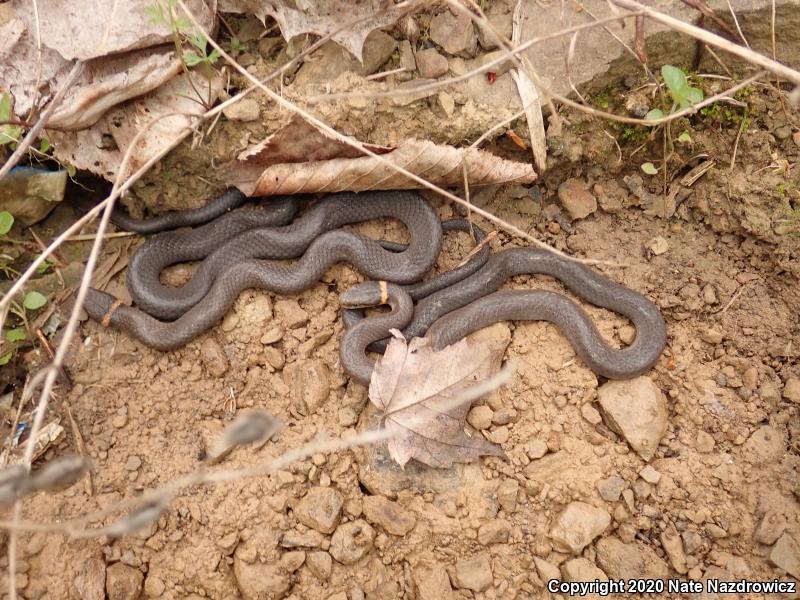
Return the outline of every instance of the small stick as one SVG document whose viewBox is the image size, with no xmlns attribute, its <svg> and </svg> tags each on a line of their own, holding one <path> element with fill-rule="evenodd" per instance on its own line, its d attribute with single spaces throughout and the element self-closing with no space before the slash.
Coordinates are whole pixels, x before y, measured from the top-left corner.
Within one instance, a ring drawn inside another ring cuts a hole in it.
<svg viewBox="0 0 800 600">
<path fill-rule="evenodd" d="M 75 441 L 76 451 L 79 455 L 88 456 L 84 440 L 79 427 L 74 417 L 69 403 L 65 403 L 65 407 Z M 87 494 L 90 496 L 94 496 L 94 486 L 90 469 L 85 480 L 85 486 Z"/>
<path fill-rule="evenodd" d="M 70 236 L 63 241 L 67 242 L 78 242 L 93 241 L 97 238 L 97 234 L 79 234 L 81 235 Z M 127 237 L 138 235 L 134 232 L 123 231 L 121 232 L 112 232 L 104 234 L 103 239 L 109 239 Z"/>
<path fill-rule="evenodd" d="M 39 340 L 52 362 L 55 358 L 55 353 L 49 342 L 40 329 L 36 329 L 36 334 Z M 63 365 L 59 365 L 58 370 L 61 377 L 68 389 L 72 388 L 74 384 L 66 369 Z"/>
<path fill-rule="evenodd" d="M 388 71 L 375 73 L 366 77 L 366 80 L 377 80 L 391 75 L 400 73 L 405 72 L 408 70 L 406 67 L 401 67 Z"/>
</svg>

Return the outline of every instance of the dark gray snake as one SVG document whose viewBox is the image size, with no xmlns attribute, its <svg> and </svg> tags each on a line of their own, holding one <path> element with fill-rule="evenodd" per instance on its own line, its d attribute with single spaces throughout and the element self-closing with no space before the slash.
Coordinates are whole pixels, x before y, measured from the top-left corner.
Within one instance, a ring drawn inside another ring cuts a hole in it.
<svg viewBox="0 0 800 600">
<path fill-rule="evenodd" d="M 252 259 L 252 247 L 244 247 L 244 257 L 231 256 L 232 261 L 211 283 L 209 291 L 195 304 L 172 322 L 159 321 L 142 310 L 121 305 L 113 296 L 97 290 L 90 290 L 85 305 L 88 314 L 106 326 L 110 325 L 124 330 L 149 346 L 161 350 L 170 350 L 181 346 L 213 326 L 227 311 L 242 289 L 261 288 L 284 294 L 298 293 L 312 286 L 333 263 L 347 261 L 370 278 L 391 280 L 403 283 L 412 283 L 420 280 L 436 261 L 441 246 L 442 226 L 433 208 L 415 193 L 392 191 L 334 195 L 322 202 L 332 202 L 342 214 L 317 219 L 315 223 L 325 226 L 331 221 L 353 222 L 383 216 L 399 218 L 411 231 L 411 243 L 399 252 L 383 247 L 388 243 L 375 241 L 344 230 L 335 229 L 321 234 L 305 233 L 313 240 L 299 260 L 289 263 L 282 261 Z M 270 248 L 261 247 L 257 250 L 270 255 Z M 246 231 L 232 239 L 236 240 L 253 232 Z"/>
<path fill-rule="evenodd" d="M 530 248 L 515 248 L 493 254 L 482 268 L 462 281 L 425 297 L 409 313 L 408 306 L 414 304 L 400 286 L 389 285 L 382 299 L 392 307 L 391 313 L 353 323 L 341 342 L 341 360 L 346 369 L 363 383 L 368 383 L 373 364 L 364 352 L 370 344 L 385 337 L 389 328 L 403 328 L 407 339 L 426 334 L 432 341 L 434 349 L 440 349 L 485 326 L 504 320 L 545 320 L 555 323 L 567 337 L 578 355 L 595 373 L 611 379 L 628 379 L 647 371 L 658 359 L 666 343 L 666 326 L 658 308 L 644 296 L 610 280 L 588 267 L 546 251 Z M 630 346 L 620 349 L 611 348 L 603 339 L 590 317 L 575 303 L 563 295 L 541 290 L 517 291 L 495 291 L 514 274 L 547 274 L 559 279 L 574 293 L 588 302 L 618 313 L 630 319 L 636 329 L 636 338 Z M 365 282 L 346 291 L 342 299 L 343 306 L 360 307 L 379 304 L 381 299 L 381 282 Z"/>
</svg>

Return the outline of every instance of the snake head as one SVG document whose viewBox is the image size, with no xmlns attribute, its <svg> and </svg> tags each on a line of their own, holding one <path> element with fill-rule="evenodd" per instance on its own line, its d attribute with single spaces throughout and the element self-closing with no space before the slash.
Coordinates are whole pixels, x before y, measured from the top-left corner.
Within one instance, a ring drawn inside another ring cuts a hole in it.
<svg viewBox="0 0 800 600">
<path fill-rule="evenodd" d="M 367 281 L 351 287 L 345 291 L 341 298 L 342 306 L 346 308 L 366 308 L 386 304 L 388 300 L 388 289 L 387 282 L 383 281 Z"/>
</svg>

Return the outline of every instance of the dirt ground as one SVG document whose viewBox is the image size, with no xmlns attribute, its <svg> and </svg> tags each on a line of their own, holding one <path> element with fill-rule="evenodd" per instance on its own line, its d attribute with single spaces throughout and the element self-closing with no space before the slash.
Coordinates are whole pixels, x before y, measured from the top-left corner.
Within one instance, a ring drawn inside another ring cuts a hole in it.
<svg viewBox="0 0 800 600">
<path fill-rule="evenodd" d="M 766 87 L 750 90 L 751 117 L 737 143 L 740 121 L 711 113 L 687 123 L 693 146 L 676 150 L 692 166 L 709 157 L 716 162 L 708 173 L 678 191 L 670 218 L 655 215 L 661 177 L 645 176 L 638 166 L 647 159 L 658 163 L 658 143 L 644 147 L 647 132 L 612 127 L 571 113 L 562 135 L 549 138 L 552 168 L 534 187 L 510 186 L 473 191 L 473 202 L 572 255 L 625 264 L 600 270 L 658 303 L 667 322 L 669 343 L 657 365 L 641 380 L 622 391 L 624 398 L 666 408 L 640 424 L 647 438 L 655 427 L 657 448 L 636 452 L 630 440 L 636 433 L 616 431 L 602 395 L 611 388 L 583 365 L 555 326 L 540 322 L 510 324 L 508 356 L 519 365 L 512 384 L 493 395 L 469 416 L 487 438 L 501 445 L 507 456 L 442 471 L 411 463 L 404 472 L 391 465 L 379 447 L 315 455 L 271 476 L 183 490 L 156 524 L 123 539 L 70 539 L 61 534 L 23 533 L 19 544 L 18 585 L 23 598 L 104 598 L 209 598 L 291 598 L 295 600 L 484 599 L 549 598 L 545 582 L 553 576 L 573 581 L 646 577 L 796 582 L 800 569 L 800 350 L 798 232 L 800 142 L 797 115 L 787 114 Z M 205 451 L 228 422 L 229 407 L 263 407 L 285 423 L 281 433 L 261 448 L 238 448 L 214 470 L 252 466 L 322 436 L 341 436 L 363 428 L 369 417 L 365 388 L 348 381 L 338 359 L 340 294 L 361 277 L 342 264 L 309 291 L 288 299 L 257 291 L 244 292 L 222 323 L 181 350 L 159 354 L 119 333 L 85 321 L 67 364 L 75 387 L 58 390 L 51 414 L 63 416 L 68 401 L 93 461 L 93 494 L 83 481 L 62 492 L 38 495 L 23 504 L 26 521 L 57 522 L 108 507 L 198 468 Z M 558 199 L 558 187 L 569 178 L 600 206 L 587 217 L 573 220 Z M 625 319 L 601 309 L 586 307 L 608 341 L 631 340 Z M 438 268 L 453 267 L 472 247 L 465 234 L 449 236 Z M 371 223 L 358 228 L 369 235 L 402 239 L 403 231 L 393 224 Z M 543 277 L 519 277 L 511 285 L 564 289 Z M 492 150 L 524 161 L 526 156 L 504 138 Z M 70 429 L 45 458 L 75 449 Z M 106 287 L 112 293 L 124 295 L 124 272 Z M 502 233 L 491 243 L 496 250 L 513 242 Z M 167 276 L 178 282 L 189 272 L 182 266 Z M 444 217 L 455 209 L 433 200 Z M 111 517 L 88 524 L 97 527 L 113 522 Z"/>
</svg>

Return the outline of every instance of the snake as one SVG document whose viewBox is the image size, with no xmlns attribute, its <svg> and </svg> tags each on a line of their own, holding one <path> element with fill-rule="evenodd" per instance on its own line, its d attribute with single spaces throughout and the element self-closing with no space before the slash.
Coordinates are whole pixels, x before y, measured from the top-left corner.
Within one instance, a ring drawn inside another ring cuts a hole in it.
<svg viewBox="0 0 800 600">
<path fill-rule="evenodd" d="M 345 333 L 340 348 L 341 361 L 346 370 L 361 383 L 368 384 L 374 364 L 366 353 L 369 345 L 384 338 L 390 328 L 402 329 L 406 339 L 426 335 L 431 341 L 434 350 L 438 350 L 481 328 L 500 321 L 543 320 L 554 323 L 569 340 L 578 356 L 597 374 L 610 379 L 630 379 L 648 371 L 658 359 L 666 343 L 666 324 L 657 306 L 644 296 L 609 279 L 587 266 L 545 250 L 534 248 L 511 248 L 494 253 L 478 271 L 453 285 L 437 291 L 420 300 L 416 306 L 402 287 L 378 281 L 365 282 L 347 289 L 341 298 L 343 306 L 351 309 L 387 303 L 392 309 L 390 313 L 364 319 L 353 324 Z M 628 318 L 636 328 L 636 337 L 630 346 L 616 350 L 606 343 L 592 320 L 580 306 L 562 294 L 541 290 L 497 290 L 510 278 L 516 275 L 539 273 L 555 277 L 579 297 L 595 305 L 618 313 Z"/>
<path fill-rule="evenodd" d="M 89 316 L 104 325 L 121 329 L 152 348 L 165 351 L 181 347 L 211 327 L 223 317 L 243 289 L 254 288 L 269 290 L 281 294 L 299 293 L 316 283 L 331 265 L 340 262 L 347 262 L 371 279 L 388 279 L 403 284 L 417 282 L 434 265 L 440 251 L 442 239 L 442 225 L 431 205 L 415 193 L 400 191 L 384 191 L 371 193 L 335 195 L 350 201 L 341 208 L 359 206 L 359 221 L 380 215 L 398 218 L 411 231 L 411 242 L 403 251 L 397 252 L 384 248 L 379 242 L 342 229 L 333 229 L 316 236 L 299 259 L 290 261 L 249 258 L 238 259 L 213 280 L 207 293 L 195 304 L 173 321 L 161 321 L 141 309 L 123 305 L 110 294 L 90 288 L 84 307 Z"/>
</svg>

